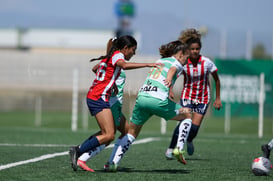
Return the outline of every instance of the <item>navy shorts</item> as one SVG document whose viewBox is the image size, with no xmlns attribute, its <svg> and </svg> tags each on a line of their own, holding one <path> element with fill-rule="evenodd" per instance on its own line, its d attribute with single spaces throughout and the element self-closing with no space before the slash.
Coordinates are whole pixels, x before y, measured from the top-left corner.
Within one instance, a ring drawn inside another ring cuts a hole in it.
<svg viewBox="0 0 273 181">
<path fill-rule="evenodd" d="M 208 104 L 198 103 L 195 101 L 187 99 L 180 99 L 180 103 L 182 107 L 186 108 L 190 108 L 192 113 L 194 112 L 204 115 L 206 114 L 208 106 L 210 105 Z"/>
<path fill-rule="evenodd" d="M 104 109 L 105 109 L 109 108 L 110 110 L 110 106 L 109 102 L 106 102 L 100 98 L 101 99 L 95 100 L 94 100 L 87 98 L 87 105 L 92 116 L 94 116 L 98 113 L 102 111 Z"/>
</svg>

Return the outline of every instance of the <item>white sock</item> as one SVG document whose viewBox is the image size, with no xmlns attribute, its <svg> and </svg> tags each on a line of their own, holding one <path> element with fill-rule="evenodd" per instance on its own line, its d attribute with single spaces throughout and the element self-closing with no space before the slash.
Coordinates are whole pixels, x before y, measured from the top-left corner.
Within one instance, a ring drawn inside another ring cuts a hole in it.
<svg viewBox="0 0 273 181">
<path fill-rule="evenodd" d="M 120 145 L 121 139 L 118 138 L 117 141 L 116 141 L 111 153 L 110 157 L 108 161 L 110 164 L 112 162 L 114 157 L 119 145 Z"/>
<path fill-rule="evenodd" d="M 121 139 L 120 144 L 117 149 L 113 159 L 113 163 L 118 164 L 123 156 L 124 156 L 125 152 L 128 151 L 129 148 L 132 143 L 134 142 L 135 138 L 133 135 L 129 134 L 126 135 Z"/>
<path fill-rule="evenodd" d="M 273 148 L 273 138 L 268 144 L 268 145 L 270 148 L 271 151 Z"/>
<path fill-rule="evenodd" d="M 184 119 L 181 123 L 179 127 L 179 133 L 177 142 L 177 146 L 180 151 L 183 150 L 184 146 L 184 144 L 186 141 L 189 134 L 192 123 L 192 120 L 190 119 Z"/>
<path fill-rule="evenodd" d="M 95 149 L 88 152 L 83 153 L 78 159 L 82 161 L 86 161 L 90 159 L 96 155 L 100 152 L 105 148 L 105 144 L 101 145 L 95 148 Z"/>
</svg>

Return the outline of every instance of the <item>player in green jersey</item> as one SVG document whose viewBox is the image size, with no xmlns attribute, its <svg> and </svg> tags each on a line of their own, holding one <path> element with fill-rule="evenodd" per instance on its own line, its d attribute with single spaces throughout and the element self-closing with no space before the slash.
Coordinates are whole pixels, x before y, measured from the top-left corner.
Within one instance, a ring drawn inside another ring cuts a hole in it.
<svg viewBox="0 0 273 181">
<path fill-rule="evenodd" d="M 152 115 L 156 115 L 163 118 L 167 120 L 175 120 L 181 122 L 179 130 L 179 138 L 177 142 L 177 147 L 174 151 L 174 154 L 180 163 L 186 164 L 184 157 L 184 152 L 183 147 L 188 135 L 191 125 L 191 119 L 185 116 L 185 110 L 178 104 L 174 102 L 170 96 L 170 89 L 174 84 L 177 78 L 181 73 L 183 68 L 182 65 L 186 63 L 187 58 L 189 54 L 189 51 L 187 46 L 179 41 L 174 41 L 160 47 L 160 52 L 161 58 L 156 62 L 163 64 L 163 66 L 151 69 L 143 85 L 140 89 L 137 98 L 128 132 L 121 140 L 113 159 L 112 163 L 110 163 L 109 170 L 112 171 L 116 171 L 119 162 L 125 153 L 129 148 L 139 134 L 142 127 L 145 123 Z"/>
</svg>

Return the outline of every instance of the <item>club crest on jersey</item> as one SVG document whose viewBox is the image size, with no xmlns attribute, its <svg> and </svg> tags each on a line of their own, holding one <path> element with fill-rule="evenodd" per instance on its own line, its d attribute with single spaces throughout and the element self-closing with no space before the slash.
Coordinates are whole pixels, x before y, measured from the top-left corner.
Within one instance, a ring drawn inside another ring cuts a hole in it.
<svg viewBox="0 0 273 181">
<path fill-rule="evenodd" d="M 193 70 L 193 76 L 196 77 L 198 76 L 198 71 L 197 67 L 194 67 Z"/>
</svg>

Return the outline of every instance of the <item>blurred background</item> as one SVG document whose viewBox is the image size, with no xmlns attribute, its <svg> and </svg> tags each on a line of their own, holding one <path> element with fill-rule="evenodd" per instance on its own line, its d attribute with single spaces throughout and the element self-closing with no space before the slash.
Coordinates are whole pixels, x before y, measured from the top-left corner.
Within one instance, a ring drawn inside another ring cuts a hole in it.
<svg viewBox="0 0 273 181">
<path fill-rule="evenodd" d="M 68 0 L 48 1 L 38 0 L 0 0 L 0 126 L 66 128 L 70 128 L 74 131 L 80 129 L 90 129 L 90 117 L 85 105 L 85 96 L 94 78 L 91 68 L 97 63 L 89 63 L 90 59 L 105 54 L 106 43 L 111 37 L 132 34 L 138 41 L 137 55 L 131 59 L 136 62 L 153 62 L 159 57 L 158 48 L 163 44 L 177 39 L 182 30 L 189 28 L 197 28 L 202 34 L 202 55 L 210 57 L 217 65 L 221 79 L 221 96 L 223 103 L 223 109 L 219 111 L 212 110 L 212 105 L 206 116 L 206 122 L 202 130 L 209 132 L 244 133 L 242 126 L 250 125 L 249 132 L 261 137 L 265 134 L 273 135 L 273 95 L 272 91 L 273 79 L 273 16 L 271 12 L 273 5 L 273 0 L 231 0 L 227 1 L 211 0 L 204 1 L 174 0 L 165 1 L 161 0 L 138 1 L 134 0 L 84 0 L 76 1 Z M 125 90 L 124 112 L 130 117 L 138 89 L 144 81 L 148 69 L 126 71 L 127 79 Z M 175 88 L 176 97 L 178 102 L 183 83 L 181 77 L 177 82 Z M 211 87 L 215 86 L 212 80 Z M 215 101 L 213 96 L 211 102 Z"/>
</svg>

